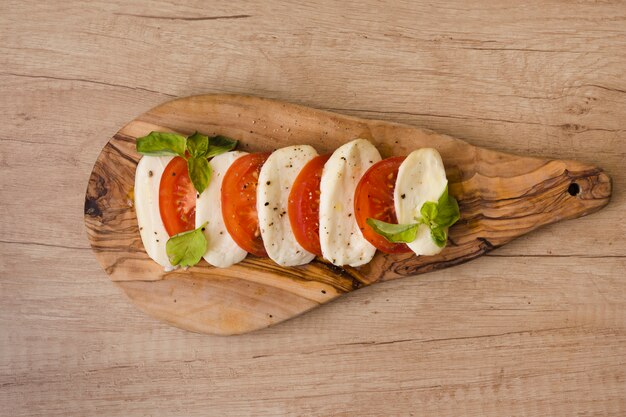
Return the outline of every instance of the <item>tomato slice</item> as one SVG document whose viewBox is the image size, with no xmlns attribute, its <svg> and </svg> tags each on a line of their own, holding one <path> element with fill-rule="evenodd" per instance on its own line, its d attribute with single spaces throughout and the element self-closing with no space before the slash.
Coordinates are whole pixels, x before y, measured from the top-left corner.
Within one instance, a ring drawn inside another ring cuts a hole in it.
<svg viewBox="0 0 626 417">
<path fill-rule="evenodd" d="M 330 154 L 315 157 L 304 166 L 295 180 L 290 193 L 288 203 L 288 213 L 292 230 L 298 243 L 306 250 L 318 256 L 322 256 L 319 233 L 319 215 L 320 193 L 320 185 L 322 172 L 324 165 L 331 155 Z"/>
<path fill-rule="evenodd" d="M 382 236 L 376 233 L 366 222 L 367 217 L 390 223 L 397 223 L 397 219 L 394 206 L 394 191 L 398 170 L 405 157 L 393 157 L 377 162 L 366 171 L 356 187 L 354 199 L 356 221 L 365 238 L 379 250 L 385 253 L 407 253 L 411 251 L 406 244 L 389 242 Z"/>
<path fill-rule="evenodd" d="M 222 213 L 226 229 L 238 246 L 252 254 L 261 257 L 267 257 L 260 231 L 256 203 L 256 195 L 259 173 L 263 164 L 271 153 L 252 153 L 241 157 L 235 160 L 224 175 L 221 192 Z"/>
<path fill-rule="evenodd" d="M 186 159 L 179 157 L 175 157 L 166 166 L 161 179 L 159 189 L 159 208 L 162 221 L 169 236 L 195 229 L 196 191 L 189 177 Z"/>
</svg>

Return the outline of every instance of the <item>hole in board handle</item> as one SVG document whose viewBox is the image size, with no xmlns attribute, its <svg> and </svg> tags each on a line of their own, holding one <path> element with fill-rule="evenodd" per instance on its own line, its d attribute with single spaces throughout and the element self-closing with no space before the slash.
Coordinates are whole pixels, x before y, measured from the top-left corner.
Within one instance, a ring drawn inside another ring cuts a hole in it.
<svg viewBox="0 0 626 417">
<path fill-rule="evenodd" d="M 579 184 L 578 184 L 574 182 L 570 184 L 567 191 L 572 196 L 577 196 L 580 192 L 581 190 Z"/>
</svg>

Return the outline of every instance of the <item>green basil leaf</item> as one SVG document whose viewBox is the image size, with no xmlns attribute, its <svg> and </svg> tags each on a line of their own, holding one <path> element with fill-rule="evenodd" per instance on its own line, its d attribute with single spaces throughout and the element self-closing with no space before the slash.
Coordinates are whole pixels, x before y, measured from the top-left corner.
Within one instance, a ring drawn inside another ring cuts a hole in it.
<svg viewBox="0 0 626 417">
<path fill-rule="evenodd" d="M 458 203 L 454 197 L 449 196 L 445 205 L 440 204 L 438 210 L 438 214 L 434 221 L 441 227 L 450 227 L 460 219 L 460 212 L 459 208 Z"/>
<path fill-rule="evenodd" d="M 434 222 L 440 227 L 445 228 L 449 227 L 455 223 L 460 219 L 460 212 L 457 200 L 453 197 L 448 194 L 448 187 L 446 186 L 445 190 L 440 197 L 438 203 L 438 211 L 437 215 L 434 219 Z"/>
<path fill-rule="evenodd" d="M 431 236 L 436 245 L 440 247 L 444 247 L 446 245 L 447 239 L 447 230 L 448 229 L 435 226 L 431 227 Z"/>
<path fill-rule="evenodd" d="M 206 157 L 191 157 L 187 160 L 188 170 L 189 176 L 194 186 L 198 193 L 201 193 L 205 190 L 209 183 L 212 175 L 212 170 L 210 165 Z"/>
<path fill-rule="evenodd" d="M 432 239 L 438 247 L 443 247 L 447 244 L 448 228 L 459 220 L 460 214 L 458 203 L 455 198 L 448 194 L 448 188 L 447 185 L 437 202 L 433 201 L 428 201 L 424 203 L 420 209 L 421 218 L 414 218 L 418 222 L 414 224 L 390 224 L 369 218 L 365 221 L 371 226 L 375 232 L 381 235 L 391 242 L 402 242 L 409 243 L 415 240 L 419 226 L 423 224 L 429 227 Z"/>
<path fill-rule="evenodd" d="M 427 224 L 431 223 L 437 217 L 438 213 L 438 206 L 436 202 L 428 201 L 423 204 L 420 210 L 424 223 Z"/>
<path fill-rule="evenodd" d="M 210 158 L 215 156 L 232 150 L 237 146 L 238 142 L 237 140 L 234 140 L 222 135 L 218 135 L 210 138 L 209 141 L 207 153 L 205 154 L 206 158 Z"/>
<path fill-rule="evenodd" d="M 366 222 L 375 232 L 384 237 L 390 242 L 395 243 L 409 243 L 415 240 L 419 225 L 418 223 L 412 224 L 392 224 L 371 218 L 367 218 Z"/>
<path fill-rule="evenodd" d="M 177 155 L 185 157 L 186 137 L 174 133 L 156 132 L 152 131 L 149 135 L 137 139 L 136 144 L 136 149 L 138 153 L 151 156 L 162 156 Z"/>
<path fill-rule="evenodd" d="M 169 239 L 166 244 L 166 252 L 171 264 L 186 267 L 192 266 L 198 263 L 207 250 L 207 241 L 202 229 L 206 226 L 207 222 L 197 229 L 190 231 L 181 233 L 174 236 Z"/>
<path fill-rule="evenodd" d="M 208 150 L 209 142 L 209 138 L 205 135 L 196 132 L 187 138 L 187 142 L 186 146 L 188 151 L 191 156 L 199 158 L 206 155 Z"/>
</svg>

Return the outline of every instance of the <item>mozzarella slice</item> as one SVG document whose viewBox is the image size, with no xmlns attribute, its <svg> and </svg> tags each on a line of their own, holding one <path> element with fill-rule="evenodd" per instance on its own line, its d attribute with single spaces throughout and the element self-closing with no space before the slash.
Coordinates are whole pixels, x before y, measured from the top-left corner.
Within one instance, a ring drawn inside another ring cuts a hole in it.
<svg viewBox="0 0 626 417">
<path fill-rule="evenodd" d="M 426 201 L 437 201 L 447 186 L 447 179 L 443 163 L 440 154 L 433 148 L 423 148 L 410 153 L 400 166 L 394 192 L 394 203 L 398 224 L 415 223 L 416 218 L 421 218 L 420 209 Z M 429 226 L 419 225 L 416 239 L 412 242 L 407 244 L 417 255 L 434 255 L 441 252 L 442 248 L 438 247 L 431 238 Z"/>
<path fill-rule="evenodd" d="M 259 175 L 257 190 L 257 209 L 260 229 L 267 255 L 278 264 L 284 266 L 292 266 L 305 264 L 314 259 L 315 255 L 303 249 L 297 241 L 291 228 L 289 217 L 287 212 L 289 194 L 294 181 L 300 171 L 306 163 L 315 157 L 317 153 L 313 147 L 306 145 L 298 145 L 279 149 L 272 153 L 263 165 Z"/>
<path fill-rule="evenodd" d="M 137 166 L 135 176 L 134 199 L 134 204 L 141 237 L 145 249 L 148 255 L 156 262 L 168 270 L 174 269 L 170 262 L 166 252 L 166 244 L 169 238 L 168 234 L 161 219 L 159 208 L 159 188 L 162 174 L 166 166 L 174 158 L 170 156 L 164 157 L 143 156 L 140 160 Z"/>
<path fill-rule="evenodd" d="M 207 222 L 204 232 L 208 242 L 207 250 L 203 257 L 211 265 L 223 268 L 231 266 L 243 260 L 248 253 L 238 246 L 227 231 L 222 217 L 221 198 L 221 190 L 223 178 L 227 170 L 236 159 L 248 153 L 235 151 L 221 154 L 211 159 L 212 176 L 209 185 L 199 196 L 196 201 L 196 229 Z"/>
<path fill-rule="evenodd" d="M 354 212 L 354 195 L 357 184 L 366 170 L 381 159 L 379 152 L 371 143 L 363 139 L 356 139 L 338 148 L 326 163 L 323 170 L 320 187 L 321 193 L 320 197 L 319 218 L 320 227 L 319 231 L 321 247 L 324 258 L 336 265 L 343 265 L 358 266 L 368 263 L 374 256 L 376 249 L 363 236 L 356 222 Z"/>
</svg>

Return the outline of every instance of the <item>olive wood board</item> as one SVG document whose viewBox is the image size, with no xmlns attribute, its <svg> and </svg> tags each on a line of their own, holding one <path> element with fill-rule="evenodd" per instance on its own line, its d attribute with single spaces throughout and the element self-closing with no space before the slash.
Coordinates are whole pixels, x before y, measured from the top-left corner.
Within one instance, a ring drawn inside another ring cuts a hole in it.
<svg viewBox="0 0 626 417">
<path fill-rule="evenodd" d="M 172 325 L 192 331 L 224 335 L 240 334 L 267 327 L 303 313 L 357 289 L 379 282 L 411 276 L 459 264 L 475 258 L 541 226 L 593 213 L 608 204 L 611 193 L 611 180 L 600 168 L 579 162 L 519 156 L 473 146 L 462 140 L 417 127 L 376 120 L 362 119 L 269 99 L 238 95 L 200 95 L 169 101 L 135 118 L 112 137 L 98 157 L 90 177 L 85 200 L 85 222 L 91 246 L 99 262 L 112 279 L 141 310 Z M 270 260 L 248 256 L 242 263 L 223 269 L 211 267 L 203 260 L 195 267 L 166 272 L 146 254 L 139 234 L 133 199 L 135 169 L 140 156 L 135 149 L 135 139 L 152 131 L 168 131 L 190 134 L 197 131 L 210 135 L 224 135 L 240 140 L 239 149 L 251 152 L 266 151 L 293 144 L 311 144 L 322 155 L 357 137 L 371 140 L 384 157 L 405 155 L 420 147 L 433 147 L 441 154 L 449 181 L 449 192 L 459 201 L 461 220 L 450 228 L 448 246 L 437 256 L 389 255 L 378 252 L 369 264 L 356 268 L 335 266 L 318 257 L 308 265 L 282 268 Z"/>
</svg>

